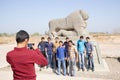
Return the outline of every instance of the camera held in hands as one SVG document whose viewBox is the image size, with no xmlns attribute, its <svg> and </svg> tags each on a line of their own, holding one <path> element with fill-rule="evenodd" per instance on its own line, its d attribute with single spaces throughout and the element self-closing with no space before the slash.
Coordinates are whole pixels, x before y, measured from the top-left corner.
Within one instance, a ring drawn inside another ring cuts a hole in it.
<svg viewBox="0 0 120 80">
<path fill-rule="evenodd" d="M 27 49 L 33 49 L 31 50 L 35 49 L 32 47 L 36 44 L 32 43 L 28 43 L 27 47 L 29 48 Z"/>
</svg>

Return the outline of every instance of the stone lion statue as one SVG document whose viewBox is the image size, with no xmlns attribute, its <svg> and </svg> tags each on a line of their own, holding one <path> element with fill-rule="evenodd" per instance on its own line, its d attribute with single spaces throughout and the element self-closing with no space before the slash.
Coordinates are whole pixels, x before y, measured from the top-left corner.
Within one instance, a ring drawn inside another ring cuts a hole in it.
<svg viewBox="0 0 120 80">
<path fill-rule="evenodd" d="M 88 18 L 89 18 L 88 14 L 84 11 L 83 10 L 79 10 L 77 11 L 76 11 L 67 16 L 66 18 L 56 19 L 49 21 L 49 33 L 56 32 L 58 36 L 59 35 L 67 36 L 70 35 L 68 36 L 72 35 L 70 36 L 76 35 L 77 36 L 84 35 L 88 35 L 88 33 L 86 29 L 87 23 Z"/>
</svg>

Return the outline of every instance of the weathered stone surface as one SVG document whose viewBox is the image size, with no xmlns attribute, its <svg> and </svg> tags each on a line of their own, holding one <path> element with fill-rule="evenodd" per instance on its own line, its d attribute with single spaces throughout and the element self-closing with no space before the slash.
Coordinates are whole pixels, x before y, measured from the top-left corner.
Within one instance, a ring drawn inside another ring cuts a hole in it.
<svg viewBox="0 0 120 80">
<path fill-rule="evenodd" d="M 59 36 L 76 36 L 76 32 L 72 31 L 61 30 L 56 34 Z"/>
<path fill-rule="evenodd" d="M 87 25 L 87 21 L 89 17 L 88 16 L 88 15 L 85 11 L 81 10 L 77 10 L 79 11 L 76 11 L 70 14 L 65 18 L 51 20 L 49 23 L 49 33 L 53 33 L 54 32 L 58 33 L 58 35 L 72 36 L 76 35 L 77 36 L 84 35 L 88 35 L 88 31 L 86 29 Z"/>
</svg>

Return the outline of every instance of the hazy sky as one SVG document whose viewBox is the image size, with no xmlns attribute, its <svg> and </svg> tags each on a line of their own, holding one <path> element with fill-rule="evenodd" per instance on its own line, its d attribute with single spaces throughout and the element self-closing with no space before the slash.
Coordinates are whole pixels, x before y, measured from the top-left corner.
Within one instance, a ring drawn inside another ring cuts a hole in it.
<svg viewBox="0 0 120 80">
<path fill-rule="evenodd" d="M 20 30 L 21 29 L 23 29 L 31 33 L 37 32 L 42 33 L 49 30 L 48 25 L 49 20 L 59 18 L 63 18 L 70 14 L 71 12 L 82 9 L 88 12 L 89 16 L 88 24 L 87 29 L 91 32 L 109 32 L 113 30 L 113 29 L 120 28 L 120 0 L 0 0 L 0 33 L 6 32 L 10 33 L 14 33 Z"/>
</svg>

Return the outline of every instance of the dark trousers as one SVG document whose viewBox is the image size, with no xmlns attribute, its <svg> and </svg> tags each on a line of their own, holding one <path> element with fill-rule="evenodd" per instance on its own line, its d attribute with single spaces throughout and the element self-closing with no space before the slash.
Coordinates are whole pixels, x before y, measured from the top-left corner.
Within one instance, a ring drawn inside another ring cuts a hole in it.
<svg viewBox="0 0 120 80">
<path fill-rule="evenodd" d="M 94 63 L 93 56 L 94 55 L 90 56 L 92 54 L 88 53 L 87 54 L 88 65 L 87 63 L 88 67 L 88 70 L 90 68 L 94 69 Z"/>
</svg>

